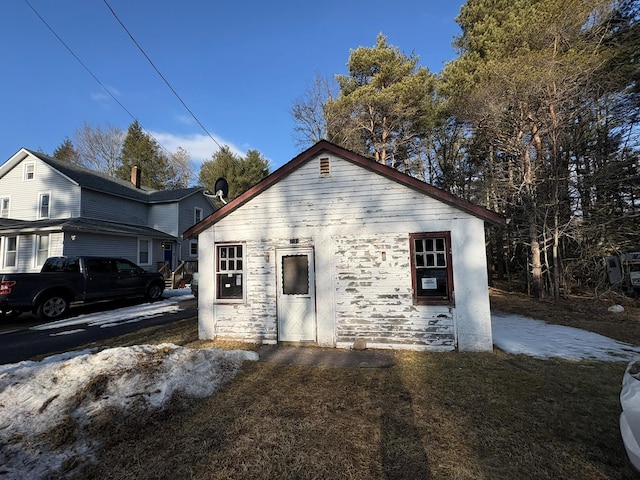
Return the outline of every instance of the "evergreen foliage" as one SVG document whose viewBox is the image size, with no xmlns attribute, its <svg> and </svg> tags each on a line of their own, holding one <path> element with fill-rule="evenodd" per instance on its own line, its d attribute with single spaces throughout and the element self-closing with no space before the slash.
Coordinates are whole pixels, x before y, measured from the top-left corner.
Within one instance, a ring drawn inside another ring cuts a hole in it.
<svg viewBox="0 0 640 480">
<path fill-rule="evenodd" d="M 59 160 L 70 163 L 79 163 L 79 153 L 75 148 L 71 140 L 67 137 L 63 142 L 63 143 L 56 148 L 53 153 L 53 157 Z"/>
<path fill-rule="evenodd" d="M 175 172 L 167 156 L 162 152 L 160 147 L 156 140 L 143 131 L 136 119 L 129 127 L 123 143 L 121 154 L 121 164 L 116 172 L 116 176 L 124 180 L 130 180 L 133 167 L 137 166 L 141 169 L 142 175 L 142 186 L 156 190 L 161 190 L 171 186 L 171 181 L 175 176 Z"/>
<path fill-rule="evenodd" d="M 225 178 L 229 185 L 229 192 L 226 200 L 228 201 L 235 198 L 250 188 L 264 178 L 270 173 L 268 161 L 257 150 L 249 150 L 244 158 L 232 152 L 230 148 L 225 145 L 213 155 L 211 159 L 204 162 L 201 167 L 199 177 L 199 183 L 205 187 L 210 192 L 214 193 L 215 187 L 215 183 L 218 178 Z"/>
<path fill-rule="evenodd" d="M 579 286 L 601 289 L 606 285 L 603 257 L 629 251 L 640 251 L 640 147 L 638 128 L 640 113 L 640 8 L 636 0 L 467 0 L 457 19 L 463 33 L 453 42 L 460 55 L 436 77 L 418 65 L 418 56 L 406 56 L 380 33 L 373 48 L 360 47 L 349 52 L 348 73 L 336 77 L 340 93 L 336 98 L 319 87 L 311 90 L 315 97 L 296 101 L 292 113 L 299 132 L 316 134 L 323 131 L 327 139 L 500 213 L 510 220 L 506 228 L 489 230 L 493 268 L 498 275 L 522 281 L 534 296 L 559 295 Z M 319 112 L 325 123 L 318 129 Z"/>
</svg>

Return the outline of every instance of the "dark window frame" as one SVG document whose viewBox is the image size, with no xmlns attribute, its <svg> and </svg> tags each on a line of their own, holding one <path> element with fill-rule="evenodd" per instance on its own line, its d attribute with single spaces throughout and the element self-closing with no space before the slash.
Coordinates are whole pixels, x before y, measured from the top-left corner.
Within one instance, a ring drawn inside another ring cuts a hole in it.
<svg viewBox="0 0 640 480">
<path fill-rule="evenodd" d="M 454 305 L 454 297 L 453 268 L 451 250 L 451 231 L 439 231 L 437 232 L 410 233 L 410 256 L 413 293 L 413 301 L 415 305 Z M 431 295 L 426 295 L 427 289 L 422 288 L 421 283 L 424 278 L 437 278 L 437 286 L 434 290 L 441 290 L 441 295 L 434 291 Z M 422 243 L 422 250 L 415 245 L 417 240 L 421 242 L 431 240 L 430 245 L 424 250 L 425 243 Z M 423 259 L 428 258 L 436 259 L 430 265 L 428 261 L 422 261 L 423 265 L 418 265 L 417 256 Z M 444 249 L 439 249 L 439 240 L 444 240 Z M 425 277 L 428 271 L 435 273 L 434 277 Z M 444 259 L 445 265 L 439 265 Z"/>
<path fill-rule="evenodd" d="M 215 278 L 216 284 L 215 300 L 219 302 L 232 301 L 244 301 L 245 293 L 244 285 L 246 277 L 245 273 L 246 257 L 246 246 L 241 243 L 236 242 L 232 243 L 216 244 Z"/>
</svg>

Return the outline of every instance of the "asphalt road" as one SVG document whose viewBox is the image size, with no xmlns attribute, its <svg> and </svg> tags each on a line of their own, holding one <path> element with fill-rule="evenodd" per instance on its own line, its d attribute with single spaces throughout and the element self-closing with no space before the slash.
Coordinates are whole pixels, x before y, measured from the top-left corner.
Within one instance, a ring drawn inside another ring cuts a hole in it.
<svg viewBox="0 0 640 480">
<path fill-rule="evenodd" d="M 23 314 L 17 318 L 9 320 L 0 319 L 0 364 L 15 363 L 39 356 L 73 350 L 96 341 L 112 338 L 148 327 L 167 324 L 191 317 L 197 322 L 197 303 L 194 299 L 179 302 L 179 311 L 172 313 L 164 313 L 160 315 L 142 320 L 126 321 L 106 328 L 102 325 L 92 325 L 88 322 L 81 325 L 69 325 L 43 329 L 38 327 L 47 325 L 30 314 Z M 92 313 L 103 312 L 117 309 L 130 308 L 134 311 L 143 301 L 126 300 L 72 307 L 70 318 L 85 314 L 89 320 Z"/>
</svg>

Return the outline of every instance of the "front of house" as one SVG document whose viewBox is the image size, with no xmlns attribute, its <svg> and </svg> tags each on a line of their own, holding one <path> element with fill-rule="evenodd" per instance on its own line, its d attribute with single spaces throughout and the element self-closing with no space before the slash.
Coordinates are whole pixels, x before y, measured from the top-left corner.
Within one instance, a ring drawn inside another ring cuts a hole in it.
<svg viewBox="0 0 640 480">
<path fill-rule="evenodd" d="M 48 256 L 71 255 L 100 255 L 126 258 L 151 271 L 166 266 L 171 270 L 186 262 L 197 263 L 197 240 L 182 241 L 181 233 L 214 211 L 215 207 L 205 195 L 202 187 L 160 191 L 153 191 L 141 187 L 141 172 L 135 168 L 130 183 L 26 149 L 21 149 L 0 166 L 0 273 L 38 272 Z"/>
<path fill-rule="evenodd" d="M 484 234 L 484 222 L 502 223 L 500 216 L 463 201 L 415 179 L 324 141 L 304 152 L 251 189 L 185 232 L 184 237 L 199 237 L 199 334 L 202 339 L 224 338 L 269 344 L 286 343 L 348 348 L 363 340 L 369 348 L 423 349 L 437 351 L 458 350 L 492 350 L 492 343 Z"/>
</svg>

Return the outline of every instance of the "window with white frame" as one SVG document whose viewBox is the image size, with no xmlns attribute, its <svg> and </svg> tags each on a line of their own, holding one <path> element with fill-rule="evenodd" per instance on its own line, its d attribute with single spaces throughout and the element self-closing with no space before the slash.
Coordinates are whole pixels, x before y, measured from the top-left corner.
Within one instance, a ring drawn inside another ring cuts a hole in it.
<svg viewBox="0 0 640 480">
<path fill-rule="evenodd" d="M 189 245 L 189 253 L 191 257 L 197 257 L 198 253 L 198 244 L 197 240 L 190 240 Z"/>
<path fill-rule="evenodd" d="M 419 233 L 410 235 L 411 264 L 414 299 L 414 304 L 450 304 L 453 300 L 453 277 L 450 244 L 450 232 L 434 232 L 432 233 Z"/>
<path fill-rule="evenodd" d="M 203 218 L 203 209 L 198 207 L 195 207 L 194 212 L 194 224 L 196 224 L 200 222 Z"/>
<path fill-rule="evenodd" d="M 0 197 L 0 218 L 9 218 L 10 197 Z"/>
<path fill-rule="evenodd" d="M 8 268 L 13 268 L 17 267 L 17 239 L 16 235 L 11 237 L 4 237 L 3 248 L 3 267 Z"/>
<path fill-rule="evenodd" d="M 23 177 L 24 181 L 30 181 L 34 180 L 35 176 L 35 163 L 33 162 L 28 162 L 24 164 L 24 175 Z"/>
<path fill-rule="evenodd" d="M 244 257 L 243 253 L 244 251 L 243 245 L 233 244 L 218 245 L 216 249 L 217 258 L 216 265 L 216 298 L 222 300 L 239 300 L 243 298 Z"/>
<path fill-rule="evenodd" d="M 151 264 L 151 243 L 149 239 L 138 239 L 138 265 L 147 265 Z"/>
<path fill-rule="evenodd" d="M 44 264 L 49 255 L 50 238 L 48 234 L 43 235 L 36 235 L 36 239 L 35 243 L 36 253 L 35 257 L 36 261 L 36 267 L 41 266 Z"/>
<path fill-rule="evenodd" d="M 41 193 L 39 196 L 39 202 L 38 219 L 46 219 L 50 217 L 50 200 L 51 196 L 50 193 Z"/>
</svg>

